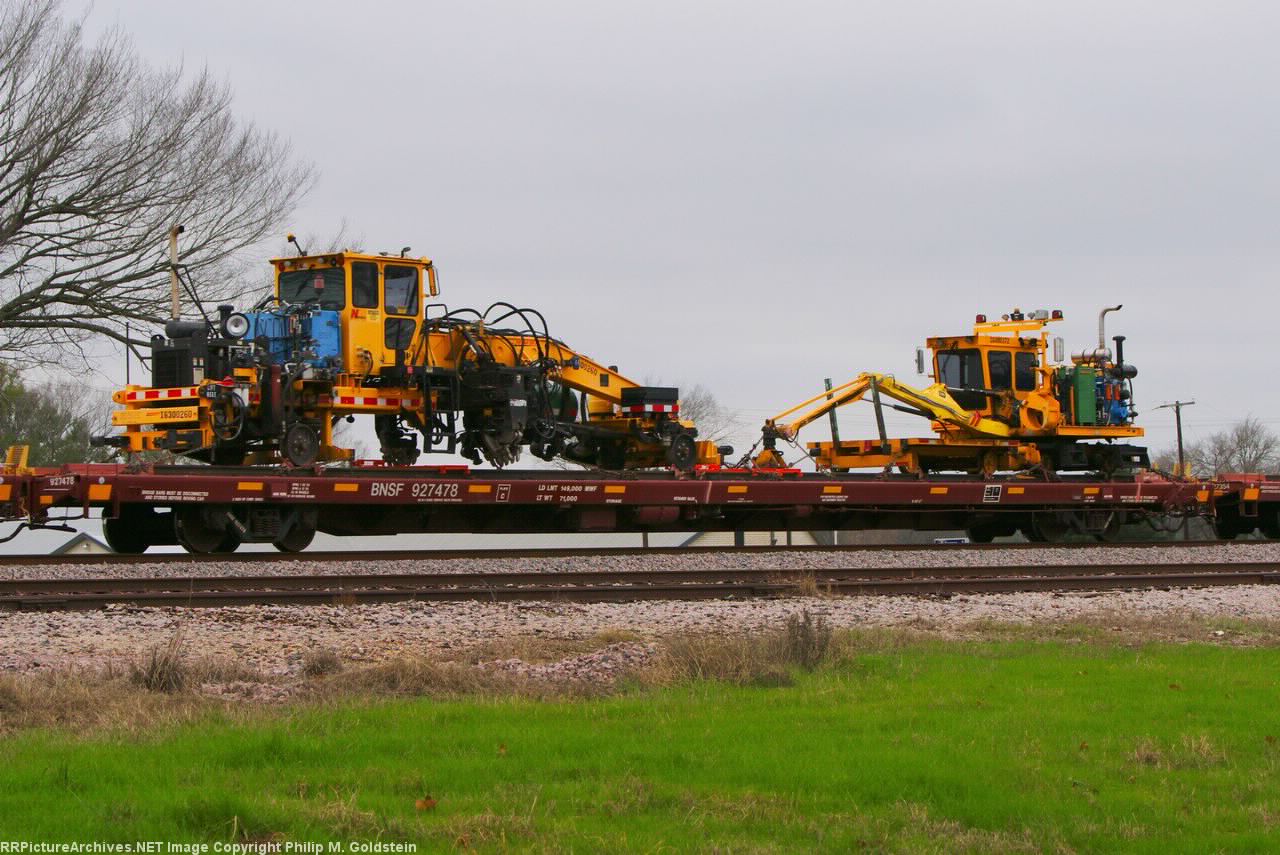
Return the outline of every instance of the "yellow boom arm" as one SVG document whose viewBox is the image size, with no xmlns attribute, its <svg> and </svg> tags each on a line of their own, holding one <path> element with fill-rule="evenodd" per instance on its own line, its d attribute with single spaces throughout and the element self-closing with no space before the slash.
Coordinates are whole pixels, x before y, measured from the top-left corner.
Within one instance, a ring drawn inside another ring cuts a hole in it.
<svg viewBox="0 0 1280 855">
<path fill-rule="evenodd" d="M 1008 424 L 965 410 L 952 397 L 944 384 L 936 383 L 922 390 L 899 382 L 890 375 L 866 372 L 856 378 L 829 391 L 822 392 L 766 421 L 765 431 L 772 431 L 788 440 L 794 440 L 799 431 L 806 425 L 839 407 L 861 400 L 874 387 L 882 394 L 906 404 L 923 416 L 954 426 L 981 436 L 994 437 L 1008 437 L 1014 432 Z"/>
</svg>

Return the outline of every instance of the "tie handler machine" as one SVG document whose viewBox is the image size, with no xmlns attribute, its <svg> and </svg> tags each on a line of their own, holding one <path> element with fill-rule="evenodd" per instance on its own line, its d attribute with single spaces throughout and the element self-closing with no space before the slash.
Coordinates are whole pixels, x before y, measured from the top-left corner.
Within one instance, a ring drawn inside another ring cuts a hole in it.
<svg viewBox="0 0 1280 855">
<path fill-rule="evenodd" d="M 641 385 L 552 337 L 541 312 L 499 302 L 482 311 L 426 304 L 440 292 L 432 260 L 344 251 L 305 256 L 274 259 L 275 292 L 249 312 L 220 305 L 218 317 L 199 321 L 171 320 L 151 342 L 151 385 L 130 385 L 113 396 L 120 406 L 111 419 L 123 432 L 100 441 L 128 452 L 163 452 L 219 466 L 278 464 L 296 467 L 350 460 L 353 452 L 336 444 L 333 431 L 340 421 L 371 415 L 384 462 L 392 466 L 412 466 L 422 452 L 454 453 L 501 468 L 517 461 L 525 447 L 534 455 L 617 470 L 671 465 L 684 471 L 721 460 L 715 444 L 696 441 L 696 427 L 679 417 L 678 389 Z"/>
</svg>

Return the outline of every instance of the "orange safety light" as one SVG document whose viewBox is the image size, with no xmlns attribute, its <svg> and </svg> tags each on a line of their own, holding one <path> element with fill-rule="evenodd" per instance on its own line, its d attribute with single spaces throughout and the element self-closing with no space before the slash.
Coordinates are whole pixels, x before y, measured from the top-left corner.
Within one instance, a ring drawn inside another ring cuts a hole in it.
<svg viewBox="0 0 1280 855">
<path fill-rule="evenodd" d="M 987 316 L 984 314 L 976 314 L 976 323 L 987 323 Z"/>
<path fill-rule="evenodd" d="M 1063 319 L 1063 313 L 1061 309 L 1052 310 L 1051 318 L 1057 320 Z"/>
</svg>

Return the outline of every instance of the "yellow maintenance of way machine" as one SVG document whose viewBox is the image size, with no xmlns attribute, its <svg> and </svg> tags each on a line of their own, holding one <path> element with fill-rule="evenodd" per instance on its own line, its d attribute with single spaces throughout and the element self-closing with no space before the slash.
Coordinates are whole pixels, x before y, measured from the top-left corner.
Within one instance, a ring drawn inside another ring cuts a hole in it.
<svg viewBox="0 0 1280 855">
<path fill-rule="evenodd" d="M 1066 363 L 1060 338 L 1054 339 L 1052 361 L 1047 325 L 1064 319 L 1061 310 L 1014 311 L 994 321 L 978 314 L 972 335 L 928 338 L 934 384 L 917 389 L 885 374 L 865 373 L 838 387 L 820 393 L 766 421 L 755 466 L 762 469 L 786 466 L 777 441 L 794 442 L 801 428 L 845 405 L 870 397 L 875 408 L 879 438 L 865 441 L 839 441 L 833 418 L 833 441 L 808 443 L 806 451 L 820 469 L 838 471 L 860 468 L 898 469 L 921 476 L 931 471 L 966 471 L 986 477 L 998 471 L 1038 470 L 1045 474 L 1073 471 L 1097 472 L 1109 476 L 1117 471 L 1149 467 L 1147 449 L 1116 441 L 1143 436 L 1143 430 L 1133 425 L 1132 384 L 1137 369 L 1124 361 L 1123 336 L 1114 337 L 1115 353 L 1106 346 L 1105 317 L 1118 306 L 1100 312 L 1098 348 L 1073 354 Z M 884 426 L 882 398 L 895 400 L 888 407 L 930 419 L 935 438 L 889 439 Z M 926 373 L 924 350 L 917 350 L 917 372 Z"/>
<path fill-rule="evenodd" d="M 309 255 L 298 246 L 298 257 L 274 258 L 275 293 L 245 313 L 220 305 L 217 317 L 194 321 L 178 320 L 175 282 L 174 317 L 151 342 L 151 385 L 130 385 L 115 394 L 114 424 L 124 432 L 98 441 L 130 452 L 165 451 L 219 465 L 286 462 L 296 466 L 351 459 L 352 451 L 335 446 L 333 429 L 339 419 L 371 414 L 384 460 L 391 465 L 413 465 L 421 451 L 458 452 L 476 463 L 511 464 L 526 446 L 538 457 L 564 459 L 611 469 L 672 465 L 682 470 L 722 460 L 714 444 L 696 441 L 696 426 L 679 418 L 678 389 L 643 386 L 552 338 L 542 313 L 499 302 L 482 311 L 427 304 L 440 291 L 431 259 L 346 251 Z M 171 247 L 176 275 L 176 229 Z"/>
</svg>

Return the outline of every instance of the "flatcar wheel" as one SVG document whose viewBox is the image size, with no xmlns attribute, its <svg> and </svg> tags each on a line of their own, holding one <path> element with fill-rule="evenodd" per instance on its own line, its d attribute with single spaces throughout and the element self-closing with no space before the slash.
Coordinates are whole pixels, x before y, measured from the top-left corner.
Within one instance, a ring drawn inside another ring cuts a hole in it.
<svg viewBox="0 0 1280 855">
<path fill-rule="evenodd" d="M 210 554 L 220 551 L 226 539 L 230 536 L 226 530 L 214 527 L 208 522 L 202 506 L 175 507 L 174 514 L 175 533 L 179 544 L 187 551 L 194 554 Z"/>
<path fill-rule="evenodd" d="M 1259 519 L 1259 527 L 1265 538 L 1272 539 L 1280 539 L 1280 512 L 1274 511 L 1268 513 L 1260 514 Z"/>
<path fill-rule="evenodd" d="M 1064 540 L 1070 529 L 1069 524 L 1053 513 L 1037 513 L 1032 516 L 1031 529 L 1035 536 L 1029 535 L 1029 539 L 1038 542 L 1059 542 Z"/>
<path fill-rule="evenodd" d="M 123 516 L 115 518 L 107 518 L 103 520 L 103 531 L 105 540 L 114 552 L 122 554 L 143 554 L 151 544 L 138 519 L 133 519 Z"/>
<path fill-rule="evenodd" d="M 1114 542 L 1118 540 L 1121 526 L 1123 522 L 1122 515 L 1116 512 L 1112 512 L 1108 517 L 1107 521 L 1103 527 L 1094 534 L 1099 541 L 1106 542 Z"/>
<path fill-rule="evenodd" d="M 220 542 L 214 551 L 218 553 L 231 553 L 236 551 L 241 544 L 240 536 L 233 531 L 228 531 Z"/>
<path fill-rule="evenodd" d="M 970 543 L 981 544 L 991 543 L 995 537 L 995 533 L 990 527 L 984 526 L 972 526 L 965 531 Z"/>
<path fill-rule="evenodd" d="M 997 537 L 1010 537 L 1016 534 L 1018 530 L 1017 526 L 1004 519 L 988 520 L 972 524 L 966 529 L 966 533 L 971 543 L 991 543 Z"/>
<path fill-rule="evenodd" d="M 1238 517 L 1222 514 L 1215 519 L 1213 526 L 1217 537 L 1224 540 L 1235 540 L 1239 535 L 1243 533 L 1243 527 L 1239 521 Z"/>
<path fill-rule="evenodd" d="M 301 521 L 296 521 L 286 534 L 272 543 L 276 549 L 286 553 L 300 552 L 306 549 L 312 541 L 316 532 L 314 527 Z"/>
</svg>

